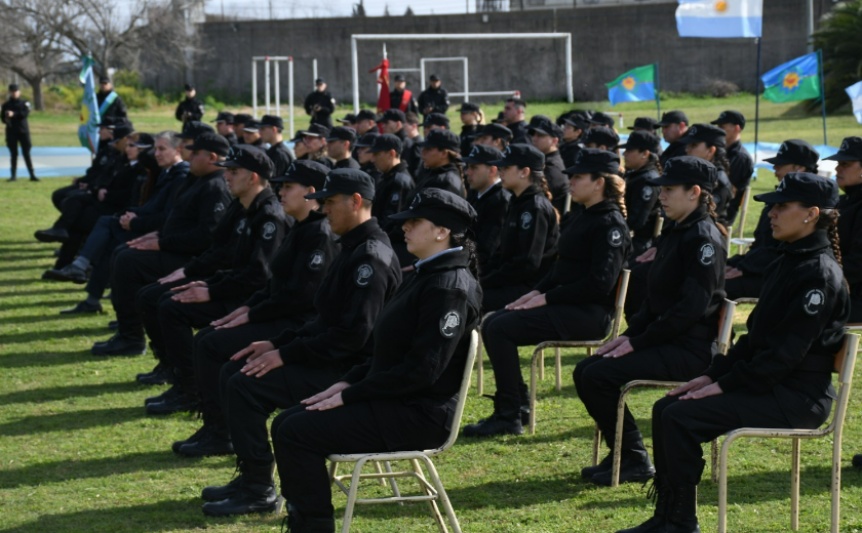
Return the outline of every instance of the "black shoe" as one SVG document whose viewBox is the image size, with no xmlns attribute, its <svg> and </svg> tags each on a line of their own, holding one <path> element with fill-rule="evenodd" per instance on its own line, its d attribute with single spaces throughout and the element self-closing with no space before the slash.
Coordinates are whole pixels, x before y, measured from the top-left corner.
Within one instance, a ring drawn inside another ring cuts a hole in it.
<svg viewBox="0 0 862 533">
<path fill-rule="evenodd" d="M 282 529 L 292 533 L 334 533 L 335 529 L 335 522 L 333 517 L 316 517 L 304 516 L 292 508 L 284 518 L 282 525 Z"/>
<path fill-rule="evenodd" d="M 37 240 L 41 242 L 66 242 L 69 238 L 69 234 L 65 229 L 57 228 L 51 228 L 44 230 L 37 230 L 34 235 Z"/>
<path fill-rule="evenodd" d="M 619 479 L 619 483 L 634 482 L 647 482 L 655 476 L 655 470 L 645 452 L 641 453 L 633 454 L 627 457 L 624 455 L 621 462 Z M 611 480 L 612 474 L 611 469 L 594 474 L 590 481 L 595 484 L 605 486 L 611 486 Z"/>
<path fill-rule="evenodd" d="M 31 182 L 38 182 L 41 180 L 34 175 L 35 176 L 31 176 L 30 179 Z"/>
<path fill-rule="evenodd" d="M 116 331 L 119 329 L 119 325 L 117 320 L 113 320 L 108 322 L 107 328 L 112 331 Z"/>
<path fill-rule="evenodd" d="M 181 392 L 175 396 L 159 402 L 152 402 L 145 405 L 146 413 L 150 415 L 166 415 L 181 412 L 194 412 L 199 410 L 200 402 L 196 394 L 185 392 Z"/>
<path fill-rule="evenodd" d="M 181 394 L 181 390 L 174 386 L 172 386 L 157 396 L 149 397 L 144 400 L 144 405 L 146 406 L 155 403 L 159 403 L 169 399 L 173 399 Z"/>
<path fill-rule="evenodd" d="M 98 302 L 94 304 L 85 300 L 78 303 L 72 308 L 61 310 L 58 314 L 65 315 L 88 314 L 103 314 L 104 312 L 102 305 Z"/>
<path fill-rule="evenodd" d="M 16 176 L 11 176 L 8 181 L 10 182 L 14 182 L 18 180 L 17 179 Z"/>
<path fill-rule="evenodd" d="M 207 430 L 198 440 L 181 445 L 177 452 L 180 455 L 191 457 L 200 457 L 230 455 L 234 455 L 234 449 L 231 439 L 224 433 L 220 433 L 214 430 Z"/>
<path fill-rule="evenodd" d="M 127 337 L 117 333 L 107 341 L 95 343 L 91 350 L 92 355 L 103 356 L 113 355 L 120 356 L 128 356 L 141 355 L 146 352 L 146 344 L 144 339 Z"/>
<path fill-rule="evenodd" d="M 152 371 L 147 373 L 140 373 L 136 375 L 136 380 L 139 384 L 146 385 L 151 385 L 174 384 L 174 379 L 173 372 L 161 363 L 158 363 Z"/>
<path fill-rule="evenodd" d="M 862 454 L 857 454 L 853 456 L 852 461 L 852 466 L 858 469 L 862 469 Z"/>
<path fill-rule="evenodd" d="M 652 516 L 649 520 L 633 528 L 629 528 L 617 531 L 616 533 L 666 533 L 666 526 L 667 522 L 664 518 L 660 518 L 656 516 Z"/>
<path fill-rule="evenodd" d="M 202 438 L 210 430 L 206 424 L 204 424 L 194 433 L 190 437 L 186 439 L 173 442 L 171 447 L 173 452 L 178 454 L 181 446 L 191 443 L 196 442 Z"/>
<path fill-rule="evenodd" d="M 46 271 L 43 276 L 43 279 L 48 279 L 58 281 L 68 281 L 79 284 L 85 284 L 88 280 L 88 275 L 86 271 L 75 266 L 73 262 L 60 269 L 51 269 Z"/>
<path fill-rule="evenodd" d="M 205 503 L 202 508 L 204 514 L 210 516 L 223 516 L 242 515 L 256 513 L 269 513 L 275 511 L 278 497 L 274 484 L 260 484 L 242 483 L 238 491 L 232 496 L 220 501 Z"/>
<path fill-rule="evenodd" d="M 240 473 L 226 485 L 222 486 L 210 486 L 206 487 L 202 490 L 201 497 L 205 502 L 219 502 L 232 497 L 239 492 L 242 482 L 242 474 Z"/>
<path fill-rule="evenodd" d="M 581 476 L 583 479 L 590 480 L 594 475 L 605 471 L 609 471 L 612 469 L 613 459 L 613 454 L 612 453 L 604 457 L 597 465 L 581 468 Z"/>
<path fill-rule="evenodd" d="M 487 437 L 501 435 L 519 435 L 523 433 L 523 425 L 519 416 L 515 418 L 505 418 L 496 413 L 491 416 L 475 424 L 465 426 L 462 434 L 466 437 Z"/>
</svg>

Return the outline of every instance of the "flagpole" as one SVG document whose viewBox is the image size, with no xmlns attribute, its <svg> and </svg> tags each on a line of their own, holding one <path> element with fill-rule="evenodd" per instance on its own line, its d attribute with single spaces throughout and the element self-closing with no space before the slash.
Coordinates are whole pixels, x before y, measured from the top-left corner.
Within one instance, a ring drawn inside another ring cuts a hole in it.
<svg viewBox="0 0 862 533">
<path fill-rule="evenodd" d="M 756 38 L 757 44 L 757 61 L 756 68 L 755 91 L 756 96 L 755 117 L 754 151 L 754 160 L 755 164 L 758 162 L 759 127 L 760 85 L 761 77 L 762 38 Z"/>
<path fill-rule="evenodd" d="M 659 72 L 659 61 L 654 64 L 654 77 L 655 95 L 655 99 L 657 107 L 657 120 L 661 120 L 661 112 L 660 95 Z"/>
<path fill-rule="evenodd" d="M 823 130 L 823 141 L 824 145 L 828 145 L 827 136 L 826 111 L 825 90 L 822 49 L 817 50 L 818 57 L 819 75 L 820 81 L 821 103 Z"/>
</svg>

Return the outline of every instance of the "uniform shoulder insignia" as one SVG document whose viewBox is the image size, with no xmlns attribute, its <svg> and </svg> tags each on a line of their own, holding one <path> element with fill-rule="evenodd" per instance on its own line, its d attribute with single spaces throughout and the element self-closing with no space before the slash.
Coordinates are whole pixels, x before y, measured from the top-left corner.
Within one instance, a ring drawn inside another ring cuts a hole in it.
<svg viewBox="0 0 862 533">
<path fill-rule="evenodd" d="M 271 240 L 275 234 L 277 229 L 275 223 L 271 222 L 266 222 L 262 228 L 262 235 L 261 235 L 264 240 Z"/>
<path fill-rule="evenodd" d="M 807 292 L 804 297 L 803 306 L 804 311 L 809 315 L 813 316 L 818 314 L 824 306 L 825 300 L 824 293 L 818 289 L 812 289 Z"/>
<path fill-rule="evenodd" d="M 317 271 L 321 270 L 324 264 L 325 255 L 324 255 L 323 251 L 318 249 L 313 251 L 310 256 L 308 264 L 308 268 L 313 271 Z"/>
<path fill-rule="evenodd" d="M 699 250 L 699 260 L 702 265 L 707 266 L 711 265 L 714 261 L 715 255 L 715 250 L 712 244 L 708 243 L 704 243 Z"/>
<path fill-rule="evenodd" d="M 447 338 L 451 338 L 455 336 L 461 323 L 461 317 L 457 311 L 452 310 L 444 314 L 440 321 L 440 332 L 443 337 Z"/>
<path fill-rule="evenodd" d="M 358 266 L 354 274 L 354 281 L 357 286 L 361 288 L 367 287 L 370 283 L 372 279 L 374 274 L 374 270 L 373 266 L 367 263 L 364 263 Z"/>
<path fill-rule="evenodd" d="M 246 228 L 247 220 L 243 217 L 237 224 L 235 230 L 237 234 L 242 234 L 244 229 Z"/>
<path fill-rule="evenodd" d="M 221 202 L 217 202 L 214 206 L 214 213 L 217 213 L 225 211 L 225 207 L 223 203 Z"/>
<path fill-rule="evenodd" d="M 613 227 L 608 231 L 607 238 L 608 243 L 611 247 L 616 248 L 620 247 L 623 243 L 623 234 L 621 228 Z"/>
<path fill-rule="evenodd" d="M 398 192 L 394 192 L 390 198 L 390 203 L 392 204 L 396 204 L 399 202 L 400 198 L 400 194 Z"/>
<path fill-rule="evenodd" d="M 533 219 L 533 215 L 529 212 L 523 212 L 520 217 L 520 221 L 521 229 L 526 230 L 530 228 L 532 224 Z"/>
<path fill-rule="evenodd" d="M 651 186 L 646 186 L 642 191 L 642 198 L 644 201 L 648 201 L 652 198 L 653 194 L 653 190 Z"/>
</svg>

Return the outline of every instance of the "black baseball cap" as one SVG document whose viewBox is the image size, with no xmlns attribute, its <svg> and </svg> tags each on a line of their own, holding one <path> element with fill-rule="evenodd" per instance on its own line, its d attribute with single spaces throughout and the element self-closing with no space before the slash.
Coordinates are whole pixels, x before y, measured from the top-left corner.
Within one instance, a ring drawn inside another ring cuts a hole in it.
<svg viewBox="0 0 862 533">
<path fill-rule="evenodd" d="M 435 74 L 431 74 L 429 78 L 430 81 L 440 81 L 440 80 L 439 76 Z"/>
<path fill-rule="evenodd" d="M 424 127 L 435 126 L 443 126 L 449 129 L 450 125 L 450 122 L 447 116 L 441 113 L 430 113 L 425 116 L 422 126 Z"/>
<path fill-rule="evenodd" d="M 546 135 L 555 137 L 561 139 L 563 134 L 562 129 L 548 117 L 543 115 L 537 115 L 531 118 L 528 128 L 528 134 L 532 135 L 532 134 L 537 133 L 541 135 Z"/>
<path fill-rule="evenodd" d="M 559 118 L 557 122 L 559 125 L 568 124 L 576 129 L 585 130 L 590 127 L 589 116 L 586 112 L 569 112 Z"/>
<path fill-rule="evenodd" d="M 355 121 L 358 122 L 364 120 L 368 120 L 377 121 L 377 116 L 375 112 L 367 109 L 363 109 L 358 112 L 355 117 Z"/>
<path fill-rule="evenodd" d="M 274 177 L 269 181 L 276 183 L 295 182 L 307 187 L 313 186 L 317 190 L 321 189 L 324 185 L 326 177 L 331 169 L 325 165 L 316 161 L 302 159 L 292 162 L 284 175 Z"/>
<path fill-rule="evenodd" d="M 307 130 L 303 130 L 301 133 L 302 136 L 317 137 L 321 137 L 325 138 L 329 136 L 330 129 L 320 124 L 312 123 Z"/>
<path fill-rule="evenodd" d="M 605 113 L 601 112 L 595 112 L 590 116 L 589 122 L 596 125 L 605 126 L 611 129 L 614 125 L 614 119 L 610 116 Z"/>
<path fill-rule="evenodd" d="M 347 141 L 354 143 L 356 139 L 356 131 L 352 128 L 341 126 L 336 126 L 330 130 L 327 136 L 327 142 L 338 141 Z"/>
<path fill-rule="evenodd" d="M 662 115 L 661 121 L 658 122 L 658 127 L 668 126 L 667 125 L 683 123 L 689 124 L 688 118 L 684 112 L 679 110 L 674 110 L 666 112 Z"/>
<path fill-rule="evenodd" d="M 708 124 L 695 124 L 688 129 L 683 137 L 678 140 L 683 144 L 690 144 L 700 142 L 704 142 L 711 146 L 726 147 L 726 132 L 719 127 Z"/>
<path fill-rule="evenodd" d="M 336 120 L 339 122 L 343 124 L 352 124 L 356 122 L 356 115 L 352 114 L 353 113 L 348 113 L 344 118 Z"/>
<path fill-rule="evenodd" d="M 223 122 L 227 124 L 234 124 L 234 114 L 230 112 L 224 111 L 220 111 L 222 112 L 218 112 L 216 119 L 213 121 L 214 123 Z"/>
<path fill-rule="evenodd" d="M 803 166 L 810 169 L 815 167 L 819 159 L 819 154 L 813 146 L 804 140 L 798 139 L 790 139 L 782 142 L 777 153 L 774 157 L 764 159 L 763 161 L 776 165 L 793 164 Z"/>
<path fill-rule="evenodd" d="M 273 115 L 264 115 L 260 120 L 258 126 L 271 126 L 277 128 L 278 131 L 282 131 L 284 129 L 283 120 L 281 117 Z"/>
<path fill-rule="evenodd" d="M 113 132 L 113 140 L 116 141 L 121 139 L 135 132 L 131 122 L 121 122 L 110 128 Z"/>
<path fill-rule="evenodd" d="M 428 147 L 441 149 L 442 150 L 451 150 L 456 152 L 460 152 L 460 140 L 459 136 L 450 130 L 446 129 L 437 129 L 429 132 L 424 141 L 418 144 L 420 148 Z"/>
<path fill-rule="evenodd" d="M 317 78 L 315 81 L 315 85 L 319 85 L 327 82 L 322 78 Z"/>
<path fill-rule="evenodd" d="M 234 115 L 234 123 L 240 123 L 244 125 L 249 122 L 254 120 L 251 114 L 239 113 Z"/>
<path fill-rule="evenodd" d="M 634 122 L 633 126 L 628 127 L 629 130 L 654 130 L 660 127 L 657 119 L 649 117 L 637 117 Z"/>
<path fill-rule="evenodd" d="M 195 89 L 193 85 L 188 83 L 187 83 L 185 84 L 184 85 L 184 91 L 190 91 Z"/>
<path fill-rule="evenodd" d="M 475 223 L 477 215 L 473 207 L 461 196 L 445 190 L 433 187 L 429 187 L 421 190 L 415 195 L 409 207 L 405 210 L 389 216 L 390 220 L 406 220 L 420 218 L 428 220 L 437 226 L 441 226 L 450 229 L 452 234 L 462 234 Z"/>
<path fill-rule="evenodd" d="M 145 149 L 150 148 L 154 146 L 154 138 L 151 134 L 142 132 L 137 134 L 137 140 L 129 144 L 141 149 Z"/>
<path fill-rule="evenodd" d="M 387 152 L 391 150 L 395 150 L 396 154 L 400 155 L 403 149 L 403 145 L 400 139 L 396 135 L 390 134 L 381 134 L 383 135 L 378 135 L 374 138 L 373 143 L 369 150 L 373 153 L 382 152 Z"/>
<path fill-rule="evenodd" d="M 246 144 L 240 144 L 229 148 L 226 160 L 215 163 L 217 166 L 228 168 L 243 168 L 256 173 L 264 179 L 270 179 L 274 171 L 274 164 L 265 151 L 257 147 Z"/>
<path fill-rule="evenodd" d="M 399 121 L 405 123 L 407 119 L 403 111 L 394 108 L 384 111 L 376 122 L 380 123 L 390 121 Z"/>
<path fill-rule="evenodd" d="M 796 173 L 787 173 L 773 192 L 755 195 L 755 200 L 771 204 L 795 201 L 808 205 L 824 208 L 833 208 L 837 206 L 839 197 L 838 188 L 835 182 L 812 173 L 800 172 Z"/>
<path fill-rule="evenodd" d="M 181 134 L 181 138 L 186 139 L 194 139 L 198 136 L 204 133 L 215 133 L 214 129 L 209 125 L 198 121 L 188 121 L 183 126 Z"/>
<path fill-rule="evenodd" d="M 231 148 L 229 143 L 225 137 L 213 132 L 205 132 L 195 137 L 195 138 L 192 144 L 187 147 L 190 151 L 203 150 L 215 153 L 221 156 L 227 156 L 229 153 Z"/>
<path fill-rule="evenodd" d="M 845 161 L 862 161 L 862 138 L 854 136 L 844 138 L 838 152 L 831 156 L 824 158 L 824 160 Z"/>
<path fill-rule="evenodd" d="M 544 154 L 532 145 L 518 143 L 514 144 L 510 144 L 503 153 L 503 157 L 498 160 L 487 163 L 499 167 L 512 166 L 516 166 L 520 168 L 528 168 L 534 171 L 543 171 L 545 164 L 545 158 Z"/>
<path fill-rule="evenodd" d="M 357 192 L 363 198 L 373 201 L 375 194 L 375 185 L 374 180 L 370 175 L 363 171 L 357 169 L 345 168 L 340 168 L 330 171 L 325 180 L 323 187 L 314 193 L 304 196 L 308 199 L 324 199 L 339 194 L 351 195 Z"/>
<path fill-rule="evenodd" d="M 110 77 L 103 75 L 99 77 L 99 83 L 102 84 L 107 83 L 111 83 L 111 81 Z"/>
<path fill-rule="evenodd" d="M 461 160 L 466 164 L 476 164 L 493 165 L 493 162 L 503 159 L 503 153 L 499 150 L 491 146 L 483 145 L 473 145 L 468 155 Z"/>
<path fill-rule="evenodd" d="M 509 128 L 501 124 L 495 123 L 484 125 L 477 135 L 477 137 L 488 136 L 497 139 L 502 139 L 508 142 L 512 140 L 513 134 Z"/>
<path fill-rule="evenodd" d="M 620 158 L 616 153 L 605 150 L 590 148 L 584 148 L 580 150 L 573 166 L 565 169 L 563 172 L 568 175 L 594 173 L 606 173 L 617 174 L 620 167 Z"/>
<path fill-rule="evenodd" d="M 631 133 L 625 143 L 618 146 L 619 149 L 631 149 L 643 151 L 647 150 L 655 154 L 660 153 L 661 149 L 660 138 L 656 135 L 648 131 L 638 130 Z"/>
<path fill-rule="evenodd" d="M 19 85 L 14 83 L 10 84 L 9 83 L 8 90 L 10 92 L 14 92 L 19 90 Z"/>
<path fill-rule="evenodd" d="M 739 125 L 743 130 L 746 124 L 746 120 L 744 116 L 741 112 L 733 110 L 726 110 L 721 112 L 718 118 L 709 123 L 715 125 L 730 124 Z"/>
<path fill-rule="evenodd" d="M 394 81 L 398 82 L 403 81 L 405 81 L 405 77 L 401 74 L 396 74 L 394 78 Z"/>
<path fill-rule="evenodd" d="M 605 146 L 610 149 L 614 149 L 618 146 L 620 139 L 618 134 L 612 129 L 605 126 L 598 126 L 587 130 L 586 135 L 582 142 L 585 144 L 594 143 L 601 146 Z"/>
<path fill-rule="evenodd" d="M 371 131 L 362 135 L 358 140 L 355 145 L 357 148 L 361 147 L 365 147 L 367 148 L 373 146 L 375 138 L 381 135 L 375 131 Z"/>
<path fill-rule="evenodd" d="M 479 105 L 471 102 L 463 102 L 460 107 L 459 111 L 461 114 L 475 112 L 479 112 L 481 109 Z"/>
<path fill-rule="evenodd" d="M 254 133 L 258 132 L 261 125 L 261 122 L 255 119 L 253 119 L 244 123 L 243 128 L 244 132 Z"/>
<path fill-rule="evenodd" d="M 665 163 L 662 175 L 656 178 L 648 179 L 648 182 L 654 185 L 698 185 L 703 189 L 711 192 L 717 179 L 717 170 L 713 164 L 700 158 L 688 155 L 671 158 Z"/>
</svg>

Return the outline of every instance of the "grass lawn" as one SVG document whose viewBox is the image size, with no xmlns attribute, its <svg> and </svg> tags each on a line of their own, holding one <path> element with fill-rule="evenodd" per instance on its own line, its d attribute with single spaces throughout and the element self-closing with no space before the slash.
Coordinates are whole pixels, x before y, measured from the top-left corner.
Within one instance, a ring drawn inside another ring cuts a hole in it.
<svg viewBox="0 0 862 533">
<path fill-rule="evenodd" d="M 84 295 L 79 286 L 44 282 L 38 276 L 53 264 L 52 246 L 35 242 L 32 232 L 50 225 L 56 215 L 49 193 L 61 184 L 60 179 L 0 185 L 0 373 L 0 532 L 85 532 L 278 531 L 281 518 L 270 515 L 222 519 L 206 519 L 200 511 L 199 491 L 206 485 L 227 483 L 233 472 L 233 458 L 183 459 L 170 452 L 170 442 L 189 436 L 200 423 L 188 414 L 157 418 L 145 416 L 142 399 L 164 389 L 141 387 L 133 382 L 134 374 L 152 368 L 152 357 L 97 358 L 88 353 L 93 342 L 110 336 L 106 326 L 113 314 L 62 319 L 57 311 L 78 302 Z M 611 531 L 641 523 L 653 509 L 640 485 L 626 485 L 613 489 L 595 487 L 579 479 L 578 470 L 590 463 L 593 426 L 575 392 L 570 377 L 574 365 L 585 354 L 568 350 L 563 356 L 563 392 L 554 391 L 551 367 L 539 391 L 537 435 L 479 441 L 462 439 L 436 462 L 465 532 L 514 532 Z M 735 532 L 789 531 L 789 441 L 747 441 L 736 444 L 731 463 L 729 529 Z M 803 442 L 801 531 L 820 532 L 829 530 L 830 440 Z M 842 532 L 862 531 L 862 474 L 849 466 L 850 455 L 862 451 L 861 403 L 856 394 L 848 415 L 845 437 L 842 501 Z M 407 532 L 436 530 L 424 504 L 359 507 L 354 524 L 356 532 Z M 763 138 L 775 142 L 787 137 L 804 137 L 817 143 L 819 126 L 816 118 L 790 118 L 779 122 L 777 114 L 764 124 Z M 35 114 L 33 121 L 37 143 L 70 137 L 72 146 L 76 116 L 46 117 Z M 662 106 L 685 108 L 696 122 L 716 117 L 721 109 L 737 107 L 749 114 L 741 99 L 706 101 L 691 99 Z M 699 515 L 703 531 L 716 530 L 717 486 L 707 479 L 699 489 Z M 167 109 L 131 114 L 134 121 L 156 130 L 176 124 Z M 647 436 L 649 407 L 661 392 L 649 391 L 635 394 L 631 406 Z M 859 129 L 848 116 L 831 118 L 832 144 Z M 471 422 L 490 413 L 491 402 L 471 394 L 464 421 Z M 531 105 L 530 111 L 557 115 L 568 104 Z M 755 192 L 767 191 L 774 183 L 770 174 L 762 172 Z M 754 203 L 746 226 L 750 235 L 760 209 Z M 628 124 L 643 109 L 632 104 L 625 110 Z M 737 321 L 740 331 L 750 307 L 740 306 Z M 494 391 L 492 372 L 486 367 L 486 392 Z M 343 509 L 345 497 L 334 496 L 337 516 Z M 527 369 L 530 349 L 521 351 Z M 763 106 L 783 114 L 781 106 Z"/>
</svg>

